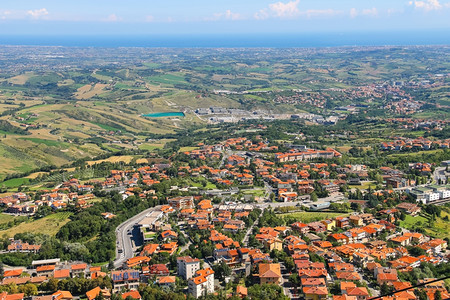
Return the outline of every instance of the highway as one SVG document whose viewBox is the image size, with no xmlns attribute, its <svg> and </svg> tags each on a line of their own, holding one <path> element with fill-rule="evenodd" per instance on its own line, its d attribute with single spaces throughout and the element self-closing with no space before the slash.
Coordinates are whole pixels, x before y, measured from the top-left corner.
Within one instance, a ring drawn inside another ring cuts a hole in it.
<svg viewBox="0 0 450 300">
<path fill-rule="evenodd" d="M 147 214 L 154 210 L 159 210 L 162 206 L 155 206 L 157 207 L 150 208 L 145 210 L 124 222 L 119 225 L 115 230 L 116 238 L 116 259 L 114 262 L 114 267 L 117 268 L 121 267 L 126 260 L 130 258 L 134 257 L 134 253 L 133 248 L 131 236 L 129 236 L 128 232 L 131 232 L 135 224 L 142 220 Z M 121 253 L 118 252 L 121 251 Z"/>
</svg>

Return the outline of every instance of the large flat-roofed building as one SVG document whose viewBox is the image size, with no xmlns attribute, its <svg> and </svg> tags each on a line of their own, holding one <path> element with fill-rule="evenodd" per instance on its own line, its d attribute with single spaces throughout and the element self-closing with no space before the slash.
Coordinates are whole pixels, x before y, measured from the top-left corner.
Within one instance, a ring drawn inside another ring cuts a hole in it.
<svg viewBox="0 0 450 300">
<path fill-rule="evenodd" d="M 448 198 L 450 195 L 450 190 L 449 186 L 430 185 L 430 186 L 419 187 L 415 187 L 412 189 L 406 191 L 411 194 L 416 200 L 417 202 L 421 202 L 425 204 L 442 199 Z"/>
<path fill-rule="evenodd" d="M 294 152 L 294 151 L 286 153 L 276 153 L 274 158 L 278 161 L 277 162 L 300 161 L 305 161 L 314 159 L 319 158 L 330 159 L 334 157 L 341 157 L 342 155 L 334 149 L 329 148 L 326 150 L 320 150 L 308 149 L 307 151 L 299 152 Z"/>
<path fill-rule="evenodd" d="M 158 220 L 162 219 L 164 217 L 164 213 L 160 210 L 156 210 L 151 212 L 138 223 L 139 229 L 145 243 L 151 240 L 156 237 L 156 230 L 155 226 L 156 226 Z"/>
<path fill-rule="evenodd" d="M 60 259 L 58 258 L 55 259 L 39 260 L 32 261 L 32 267 L 36 268 L 41 266 L 56 265 L 60 263 Z"/>
<path fill-rule="evenodd" d="M 445 199 L 450 197 L 450 185 L 431 185 L 429 186 L 432 190 L 433 189 L 434 192 L 439 194 L 439 199 Z"/>
</svg>

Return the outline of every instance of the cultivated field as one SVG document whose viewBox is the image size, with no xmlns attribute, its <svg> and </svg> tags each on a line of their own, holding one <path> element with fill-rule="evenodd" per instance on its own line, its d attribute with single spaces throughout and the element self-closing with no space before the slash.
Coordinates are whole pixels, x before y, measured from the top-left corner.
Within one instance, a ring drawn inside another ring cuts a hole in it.
<svg viewBox="0 0 450 300">
<path fill-rule="evenodd" d="M 119 162 L 130 163 L 133 159 L 135 157 L 131 156 L 113 156 L 106 159 L 99 160 L 95 161 L 87 161 L 87 164 L 90 165 L 98 164 L 104 162 L 118 163 Z"/>
<path fill-rule="evenodd" d="M 14 237 L 15 234 L 28 232 L 32 233 L 36 233 L 45 234 L 53 236 L 58 232 L 61 227 L 70 221 L 69 218 L 72 213 L 66 212 L 62 212 L 60 213 L 56 213 L 40 219 L 28 222 L 22 223 L 14 227 L 7 230 L 0 231 L 0 236 L 6 235 L 8 237 Z"/>
</svg>

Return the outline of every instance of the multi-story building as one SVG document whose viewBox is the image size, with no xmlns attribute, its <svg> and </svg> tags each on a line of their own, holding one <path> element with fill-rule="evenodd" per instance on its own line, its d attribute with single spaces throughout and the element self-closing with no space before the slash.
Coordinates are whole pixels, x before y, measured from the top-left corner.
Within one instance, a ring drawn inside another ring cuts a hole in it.
<svg viewBox="0 0 450 300">
<path fill-rule="evenodd" d="M 200 268 L 200 260 L 196 258 L 195 259 L 189 256 L 185 256 L 183 257 L 178 257 L 177 260 L 177 265 L 178 275 L 182 277 L 183 279 L 187 280 L 193 277 L 195 274 Z"/>
<path fill-rule="evenodd" d="M 111 278 L 113 282 L 113 292 L 118 293 L 116 292 L 120 292 L 123 289 L 133 289 L 137 290 L 139 286 L 140 273 L 138 270 L 134 270 L 130 269 L 131 270 L 127 270 L 115 271 L 111 272 Z"/>
<path fill-rule="evenodd" d="M 150 213 L 143 219 L 138 223 L 139 228 L 144 242 L 148 242 L 154 239 L 157 235 L 155 226 L 158 220 L 162 219 L 164 217 L 164 213 L 163 212 L 159 210 L 155 210 Z"/>
<path fill-rule="evenodd" d="M 190 278 L 188 281 L 188 292 L 196 298 L 206 295 L 210 293 L 214 293 L 214 271 L 210 268 L 206 268 L 208 269 L 199 270 L 195 272 L 195 277 Z"/>
<path fill-rule="evenodd" d="M 193 196 L 188 196 L 184 197 L 177 197 L 168 199 L 168 204 L 172 207 L 177 210 L 188 209 L 194 208 L 194 205 Z"/>
</svg>

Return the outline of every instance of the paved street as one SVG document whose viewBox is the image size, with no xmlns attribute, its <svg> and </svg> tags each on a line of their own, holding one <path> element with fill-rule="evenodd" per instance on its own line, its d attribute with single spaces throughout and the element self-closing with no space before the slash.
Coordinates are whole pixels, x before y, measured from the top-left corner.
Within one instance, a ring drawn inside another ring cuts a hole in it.
<svg viewBox="0 0 450 300">
<path fill-rule="evenodd" d="M 247 231 L 245 237 L 244 235 L 243 244 L 246 248 L 248 245 L 248 241 L 249 237 L 253 230 L 254 226 L 258 225 L 259 219 L 264 211 L 264 208 L 256 221 L 255 219 L 255 221 L 252 225 Z"/>
<path fill-rule="evenodd" d="M 116 268 L 121 267 L 126 260 L 134 256 L 132 238 L 132 233 L 134 225 L 144 218 L 147 214 L 154 210 L 158 210 L 162 206 L 155 206 L 157 207 L 150 208 L 140 213 L 124 222 L 118 226 L 115 232 L 116 234 L 116 259 L 114 262 L 114 267 Z"/>
<path fill-rule="evenodd" d="M 180 232 L 186 237 L 187 241 L 186 245 L 182 246 L 180 250 L 180 254 L 181 253 L 187 250 L 192 243 L 191 237 L 189 236 L 185 230 L 184 224 L 183 226 L 180 226 Z"/>
<path fill-rule="evenodd" d="M 436 184 L 438 184 L 440 180 L 443 185 L 446 181 L 446 177 L 445 173 L 446 167 L 436 167 L 434 172 L 433 175 L 434 180 Z"/>
<path fill-rule="evenodd" d="M 289 281 L 289 276 L 291 275 L 287 270 L 283 262 L 280 262 L 280 267 L 282 278 L 281 286 L 283 289 L 284 294 L 290 298 L 291 299 L 300 299 L 297 297 L 299 296 L 295 294 L 296 290 L 294 285 L 290 282 Z"/>
</svg>

